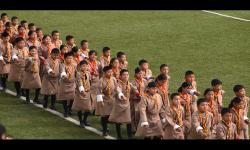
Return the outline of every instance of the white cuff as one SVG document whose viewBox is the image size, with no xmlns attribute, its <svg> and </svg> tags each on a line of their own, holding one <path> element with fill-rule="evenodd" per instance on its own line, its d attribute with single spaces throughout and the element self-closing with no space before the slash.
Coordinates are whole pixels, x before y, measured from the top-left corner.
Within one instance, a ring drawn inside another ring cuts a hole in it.
<svg viewBox="0 0 250 150">
<path fill-rule="evenodd" d="M 180 126 L 176 124 L 174 126 L 174 130 L 176 130 L 176 129 L 180 128 Z"/>
<path fill-rule="evenodd" d="M 32 62 L 33 58 L 32 60 L 32 57 L 28 57 L 28 61 Z"/>
<path fill-rule="evenodd" d="M 97 102 L 103 102 L 103 98 L 102 95 L 97 95 Z"/>
<path fill-rule="evenodd" d="M 84 92 L 84 90 L 85 90 L 83 86 L 79 86 L 79 90 L 80 92 Z"/>
<path fill-rule="evenodd" d="M 152 76 L 147 76 L 146 78 L 148 81 L 151 77 Z"/>
<path fill-rule="evenodd" d="M 166 121 L 166 119 L 164 118 L 160 120 L 162 121 L 160 122 L 165 123 Z"/>
<path fill-rule="evenodd" d="M 225 92 L 224 90 L 221 90 L 221 91 L 222 96 Z"/>
<path fill-rule="evenodd" d="M 192 95 L 194 95 L 195 90 L 192 89 L 192 91 L 191 89 L 189 93 Z"/>
<path fill-rule="evenodd" d="M 12 60 L 16 60 L 14 59 L 18 60 L 18 58 L 16 54 L 15 53 L 12 57 Z"/>
<path fill-rule="evenodd" d="M 120 100 L 123 95 L 124 98 L 124 94 L 123 93 L 119 93 L 118 96 Z"/>
<path fill-rule="evenodd" d="M 200 132 L 198 131 L 204 129 L 200 126 L 199 125 L 196 129 L 196 132 Z"/>
<path fill-rule="evenodd" d="M 81 59 L 85 59 L 87 56 L 84 54 L 79 55 L 83 58 Z"/>
<path fill-rule="evenodd" d="M 68 76 L 67 75 L 66 72 L 62 72 L 61 74 L 61 78 L 64 77 Z"/>
<path fill-rule="evenodd" d="M 244 116 L 243 119 L 245 120 L 249 120 L 247 116 Z"/>
<path fill-rule="evenodd" d="M 48 70 L 48 74 L 50 74 L 53 70 L 51 68 Z"/>
<path fill-rule="evenodd" d="M 141 128 L 142 127 L 146 125 L 149 125 L 148 122 L 142 122 L 141 124 Z"/>
<path fill-rule="evenodd" d="M 0 56 L 0 60 L 3 60 L 3 56 Z"/>
</svg>

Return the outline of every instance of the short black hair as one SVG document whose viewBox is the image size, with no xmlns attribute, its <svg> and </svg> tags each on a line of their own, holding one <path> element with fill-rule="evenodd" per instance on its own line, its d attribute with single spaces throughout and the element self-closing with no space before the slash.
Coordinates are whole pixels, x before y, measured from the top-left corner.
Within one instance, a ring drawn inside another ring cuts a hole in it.
<svg viewBox="0 0 250 150">
<path fill-rule="evenodd" d="M 6 31 L 1 34 L 2 37 L 6 37 L 10 36 L 8 32 L 7 33 Z"/>
<path fill-rule="evenodd" d="M 37 47 L 35 46 L 30 46 L 29 49 L 30 52 L 32 49 L 37 49 Z"/>
<path fill-rule="evenodd" d="M 138 62 L 139 66 L 140 66 L 145 63 L 148 63 L 148 61 L 144 59 L 142 59 Z"/>
<path fill-rule="evenodd" d="M 160 70 L 165 67 L 169 67 L 168 66 L 167 64 L 161 64 L 160 66 Z"/>
<path fill-rule="evenodd" d="M 86 64 L 87 66 L 88 62 L 86 60 L 82 60 L 81 62 L 80 60 L 79 66 Z"/>
<path fill-rule="evenodd" d="M 117 60 L 116 56 L 115 58 L 114 56 L 110 61 L 110 65 L 112 65 L 115 60 Z"/>
<path fill-rule="evenodd" d="M 206 102 L 208 102 L 203 98 L 201 98 L 197 100 L 197 105 L 198 107 L 201 103 Z"/>
<path fill-rule="evenodd" d="M 67 35 L 66 37 L 66 41 L 68 41 L 74 38 L 72 35 Z"/>
<path fill-rule="evenodd" d="M 5 27 L 8 28 L 6 27 L 11 27 L 12 26 L 11 21 L 10 23 L 9 21 L 5 23 Z"/>
<path fill-rule="evenodd" d="M 172 93 L 170 96 L 170 100 L 171 100 L 175 99 L 173 98 L 180 95 L 179 93 Z"/>
<path fill-rule="evenodd" d="M 176 90 L 180 93 L 182 92 L 182 87 L 180 87 Z"/>
<path fill-rule="evenodd" d="M 221 109 L 221 115 L 223 116 L 227 113 L 231 113 L 230 109 L 229 108 L 225 108 L 225 107 Z"/>
<path fill-rule="evenodd" d="M 7 13 L 2 13 L 1 16 L 1 18 L 5 16 L 8 16 Z"/>
<path fill-rule="evenodd" d="M 195 73 L 194 72 L 190 70 L 189 70 L 185 72 L 185 76 L 191 75 Z"/>
<path fill-rule="evenodd" d="M 22 25 L 28 22 L 25 20 L 23 20 L 19 23 Z"/>
<path fill-rule="evenodd" d="M 23 25 L 19 25 L 18 27 L 18 31 L 20 28 L 25 28 L 25 26 Z"/>
<path fill-rule="evenodd" d="M 116 56 L 118 57 L 116 58 L 121 58 L 121 56 L 125 55 L 125 53 L 121 51 L 120 51 L 118 52 L 117 52 Z"/>
<path fill-rule="evenodd" d="M 41 31 L 42 31 L 42 28 L 38 27 L 40 28 L 36 28 L 36 32 Z"/>
<path fill-rule="evenodd" d="M 59 33 L 59 31 L 55 30 L 53 30 L 51 34 L 53 36 L 55 33 Z"/>
<path fill-rule="evenodd" d="M 64 54 L 64 57 L 65 59 L 70 56 L 73 56 L 73 52 L 71 51 L 72 52 L 68 52 Z"/>
<path fill-rule="evenodd" d="M 17 19 L 19 18 L 17 16 L 13 16 L 11 19 L 12 22 L 14 20 Z"/>
<path fill-rule="evenodd" d="M 74 53 L 77 53 L 79 49 L 77 48 L 79 47 L 76 46 L 72 47 L 71 51 Z"/>
<path fill-rule="evenodd" d="M 28 26 L 29 28 L 33 26 L 35 26 L 35 24 L 33 23 L 29 23 Z"/>
<path fill-rule="evenodd" d="M 53 48 L 51 51 L 51 53 L 58 54 L 60 53 L 60 50 L 57 48 Z"/>
<path fill-rule="evenodd" d="M 238 85 L 240 84 L 236 85 L 233 87 L 233 91 L 235 92 L 239 92 L 241 89 L 245 89 L 246 88 L 242 85 Z"/>
<path fill-rule="evenodd" d="M 239 104 L 242 100 L 242 99 L 238 97 L 234 97 L 231 101 L 228 107 L 230 110 L 234 105 L 235 104 Z"/>
<path fill-rule="evenodd" d="M 135 74 L 139 73 L 141 70 L 138 66 L 136 69 L 135 67 Z"/>
<path fill-rule="evenodd" d="M 218 79 L 213 79 L 211 82 L 212 87 L 213 86 L 220 85 L 223 83 Z"/>
<path fill-rule="evenodd" d="M 95 53 L 97 56 L 97 52 L 94 50 L 90 50 L 88 54 L 89 54 L 89 56 Z"/>
<path fill-rule="evenodd" d="M 34 33 L 35 33 L 37 32 L 31 30 L 28 32 L 28 36 L 30 36 Z"/>
<path fill-rule="evenodd" d="M 120 77 L 124 72 L 128 72 L 128 70 L 127 69 L 122 69 L 120 72 Z"/>
<path fill-rule="evenodd" d="M 108 47 L 104 47 L 102 51 L 104 53 L 110 50 L 112 50 Z"/>
<path fill-rule="evenodd" d="M 185 88 L 193 85 L 192 84 L 191 82 L 183 82 L 181 86 L 183 88 Z"/>
<path fill-rule="evenodd" d="M 214 90 L 211 88 L 207 88 L 204 92 L 204 96 L 209 92 Z"/>
<path fill-rule="evenodd" d="M 65 45 L 61 45 L 60 47 L 60 51 L 61 50 L 65 47 L 67 46 Z"/>
<path fill-rule="evenodd" d="M 20 37 L 17 37 L 14 42 L 16 44 L 20 42 L 20 41 L 24 41 L 24 38 Z"/>
<path fill-rule="evenodd" d="M 82 40 L 80 43 L 81 47 L 84 43 L 89 42 L 86 40 Z"/>
<path fill-rule="evenodd" d="M 155 82 L 153 81 L 148 83 L 148 88 L 153 88 L 157 87 Z"/>
<path fill-rule="evenodd" d="M 157 76 L 156 81 L 156 82 L 159 81 L 163 81 L 168 79 L 166 75 L 165 74 L 161 74 Z"/>
<path fill-rule="evenodd" d="M 43 36 L 42 41 L 46 40 L 45 39 L 45 38 L 50 37 L 51 39 L 51 36 L 47 34 Z"/>
<path fill-rule="evenodd" d="M 108 65 L 110 66 L 105 66 L 102 70 L 103 72 L 107 72 L 108 70 L 112 70 L 112 66 Z"/>
</svg>

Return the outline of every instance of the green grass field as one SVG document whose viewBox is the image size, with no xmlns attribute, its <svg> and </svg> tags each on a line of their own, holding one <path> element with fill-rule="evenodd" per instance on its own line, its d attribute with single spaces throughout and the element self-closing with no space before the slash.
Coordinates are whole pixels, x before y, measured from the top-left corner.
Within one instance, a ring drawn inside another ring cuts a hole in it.
<svg viewBox="0 0 250 150">
<path fill-rule="evenodd" d="M 24 19 L 30 22 L 35 23 L 37 27 L 42 27 L 45 34 L 55 29 L 61 31 L 61 38 L 64 42 L 66 34 L 70 34 L 75 37 L 78 47 L 81 40 L 86 39 L 89 41 L 90 48 L 97 50 L 100 56 L 102 48 L 105 46 L 111 47 L 113 57 L 120 50 L 126 52 L 128 58 L 130 75 L 132 79 L 134 69 L 138 64 L 138 60 L 144 58 L 150 62 L 150 67 L 154 75 L 158 75 L 160 64 L 167 63 L 170 67 L 170 74 L 171 78 L 170 89 L 174 93 L 183 81 L 185 71 L 190 69 L 195 72 L 199 91 L 203 93 L 204 89 L 210 87 L 210 81 L 214 78 L 218 78 L 222 80 L 223 84 L 223 88 L 226 92 L 224 98 L 224 104 L 226 107 L 234 95 L 232 89 L 235 84 L 244 84 L 248 93 L 250 86 L 250 82 L 249 78 L 250 70 L 249 66 L 250 62 L 249 39 L 250 31 L 249 22 L 240 21 L 199 11 L 5 11 L 10 17 L 14 15 L 18 16 L 20 21 Z M 20 102 L 15 98 L 2 93 L 0 95 L 0 122 L 5 123 L 9 132 L 14 138 L 55 139 L 59 138 L 68 139 L 76 139 L 102 138 L 50 114 L 40 109 L 31 106 L 27 106 Z M 221 11 L 216 12 L 243 18 L 250 19 L 250 11 Z M 91 117 L 90 120 L 94 127 L 100 130 L 99 117 Z M 114 127 L 110 125 L 111 135 L 115 136 Z M 13 88 L 11 83 L 9 88 Z M 124 130 L 124 138 L 126 134 Z"/>
</svg>

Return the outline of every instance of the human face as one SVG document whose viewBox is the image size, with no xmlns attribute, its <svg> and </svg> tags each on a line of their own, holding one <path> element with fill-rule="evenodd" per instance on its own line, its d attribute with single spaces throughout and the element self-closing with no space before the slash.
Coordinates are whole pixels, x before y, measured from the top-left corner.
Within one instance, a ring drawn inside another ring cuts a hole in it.
<svg viewBox="0 0 250 150">
<path fill-rule="evenodd" d="M 226 123 L 228 123 L 232 121 L 232 113 L 228 113 L 230 112 L 226 113 L 222 116 L 222 118 Z"/>
<path fill-rule="evenodd" d="M 187 86 L 189 87 L 182 88 L 184 93 L 189 93 L 190 91 L 191 89 L 192 91 L 192 86 Z"/>
<path fill-rule="evenodd" d="M 43 37 L 43 31 L 41 30 L 40 29 L 37 33 L 38 38 L 39 37 Z"/>
<path fill-rule="evenodd" d="M 32 26 L 28 29 L 31 31 L 36 31 L 36 27 L 34 26 Z"/>
<path fill-rule="evenodd" d="M 239 104 L 235 104 L 235 107 L 239 109 L 244 109 L 244 101 L 242 99 Z"/>
<path fill-rule="evenodd" d="M 65 53 L 68 52 L 68 48 L 66 47 L 65 47 L 61 50 L 63 52 L 61 53 Z"/>
<path fill-rule="evenodd" d="M 214 91 L 218 91 L 217 92 L 221 90 L 222 89 L 222 85 L 220 84 L 213 86 Z"/>
<path fill-rule="evenodd" d="M 209 100 L 214 100 L 214 92 L 213 91 L 209 91 L 205 96 L 206 99 Z"/>
<path fill-rule="evenodd" d="M 127 82 L 129 79 L 129 73 L 127 72 L 123 72 L 121 76 L 121 80 L 125 82 Z"/>
<path fill-rule="evenodd" d="M 90 60 L 95 60 L 96 58 L 96 54 L 94 53 L 90 55 L 89 56 Z"/>
<path fill-rule="evenodd" d="M 149 93 L 153 95 L 157 93 L 157 88 L 155 87 L 151 87 L 153 88 L 149 88 Z"/>
<path fill-rule="evenodd" d="M 165 67 L 161 68 L 160 72 L 161 70 L 161 74 L 162 73 L 166 75 L 169 73 L 169 68 L 168 67 Z"/>
<path fill-rule="evenodd" d="M 25 34 L 26 32 L 26 31 L 24 27 L 20 27 L 22 28 L 19 28 L 18 32 L 20 33 L 18 34 Z"/>
<path fill-rule="evenodd" d="M 54 60 L 58 58 L 59 54 L 57 53 L 51 53 L 52 60 L 53 58 Z"/>
<path fill-rule="evenodd" d="M 140 73 L 139 71 L 136 75 L 135 73 L 135 78 L 138 79 L 142 80 L 141 79 L 143 78 L 143 74 L 141 70 Z"/>
<path fill-rule="evenodd" d="M 207 102 L 203 102 L 199 104 L 198 107 L 199 111 L 202 113 L 206 112 L 208 107 L 208 103 Z"/>
<path fill-rule="evenodd" d="M 116 61 L 115 59 L 112 65 L 114 67 L 119 67 L 119 62 L 117 58 Z"/>
<path fill-rule="evenodd" d="M 76 43 L 75 42 L 74 38 L 73 38 L 69 40 L 68 43 L 68 44 L 72 46 Z"/>
<path fill-rule="evenodd" d="M 186 82 L 191 82 L 191 84 L 194 80 L 195 82 L 195 75 L 193 74 L 189 74 L 191 75 L 188 75 L 184 78 L 186 78 Z"/>
<path fill-rule="evenodd" d="M 88 49 L 88 42 L 85 42 L 84 44 L 83 42 L 82 49 Z"/>
<path fill-rule="evenodd" d="M 24 23 L 23 26 L 26 28 L 24 29 L 28 29 L 28 23 Z"/>
<path fill-rule="evenodd" d="M 58 40 L 59 40 L 60 34 L 58 33 L 54 33 L 52 37 L 54 41 L 55 39 L 55 41 Z"/>
<path fill-rule="evenodd" d="M 163 86 L 161 85 L 166 85 L 167 84 L 167 80 L 163 80 L 161 81 L 157 81 L 158 85 Z"/>
<path fill-rule="evenodd" d="M 73 60 L 73 56 L 68 56 L 65 60 L 67 64 L 71 64 Z"/>
<path fill-rule="evenodd" d="M 13 21 L 12 19 L 12 25 L 14 26 L 18 25 L 18 19 L 14 19 Z"/>
<path fill-rule="evenodd" d="M 88 65 L 86 64 L 84 64 L 80 66 L 81 71 L 86 72 L 88 69 Z"/>
<path fill-rule="evenodd" d="M 10 40 L 10 36 L 6 36 L 8 37 L 3 37 L 3 41 L 4 43 L 8 43 Z"/>
<path fill-rule="evenodd" d="M 172 101 L 172 105 L 175 106 L 179 106 L 180 104 L 180 99 L 181 101 L 180 96 L 175 96 Z"/>
<path fill-rule="evenodd" d="M 111 51 L 109 50 L 105 52 L 104 55 L 104 56 L 109 57 L 111 55 Z"/>
<path fill-rule="evenodd" d="M 147 70 L 149 68 L 149 64 L 148 63 L 145 63 L 141 64 L 141 69 L 143 70 Z"/>
<path fill-rule="evenodd" d="M 51 43 L 51 39 L 48 35 L 44 40 L 45 45 L 46 44 L 50 44 Z"/>
<path fill-rule="evenodd" d="M 30 55 L 34 57 L 37 53 L 37 49 L 33 48 L 35 49 L 33 49 L 29 51 Z"/>
<path fill-rule="evenodd" d="M 6 15 L 2 17 L 2 21 L 4 22 L 8 21 L 8 16 Z"/>
<path fill-rule="evenodd" d="M 240 89 L 237 93 L 236 91 L 236 96 L 240 97 L 244 97 L 246 94 L 246 92 L 244 88 Z"/>
<path fill-rule="evenodd" d="M 34 32 L 30 35 L 30 39 L 35 40 L 37 39 L 37 34 L 38 33 Z"/>
<path fill-rule="evenodd" d="M 22 39 L 22 41 L 20 41 L 17 43 L 17 47 L 20 49 L 24 48 L 25 47 L 25 43 Z"/>
<path fill-rule="evenodd" d="M 106 78 L 110 78 L 111 77 L 113 73 L 112 69 L 109 70 L 105 72 L 105 76 Z"/>
<path fill-rule="evenodd" d="M 120 59 L 118 59 L 122 62 L 125 62 L 126 60 L 126 55 L 121 55 Z"/>
</svg>

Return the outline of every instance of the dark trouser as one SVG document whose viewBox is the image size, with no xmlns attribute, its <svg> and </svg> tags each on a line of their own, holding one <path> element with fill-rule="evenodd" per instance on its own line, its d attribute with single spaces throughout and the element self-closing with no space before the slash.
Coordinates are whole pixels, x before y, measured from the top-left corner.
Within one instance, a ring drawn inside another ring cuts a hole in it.
<svg viewBox="0 0 250 150">
<path fill-rule="evenodd" d="M 51 107 L 54 108 L 55 106 L 56 99 L 56 95 L 49 95 L 44 95 L 44 100 L 43 107 L 46 108 L 47 108 L 48 102 L 48 100 L 49 96 L 51 96 Z"/>
<path fill-rule="evenodd" d="M 102 116 L 101 119 L 101 123 L 103 130 L 103 134 L 106 134 L 107 133 L 107 129 L 108 121 L 109 116 Z"/>
<path fill-rule="evenodd" d="M 1 85 L 3 88 L 3 90 L 5 90 L 7 86 L 6 87 L 6 83 L 8 76 L 8 74 L 4 74 L 2 75 L 1 76 Z"/>
<path fill-rule="evenodd" d="M 38 102 L 38 97 L 40 93 L 40 88 L 39 88 L 35 90 L 35 95 L 34 102 Z M 30 102 L 30 99 L 29 94 L 30 90 L 29 89 L 25 89 L 26 93 L 25 91 L 26 95 L 25 93 L 26 97 L 26 101 L 29 102 Z"/>
<path fill-rule="evenodd" d="M 117 137 L 118 139 L 122 139 L 121 132 L 121 123 L 116 123 L 116 127 Z M 125 125 L 127 126 L 127 134 L 129 139 L 133 138 L 132 137 L 132 128 L 131 124 L 129 124 Z"/>
<path fill-rule="evenodd" d="M 16 90 L 17 96 L 21 96 L 21 86 L 20 82 L 14 82 L 14 85 Z"/>
</svg>

